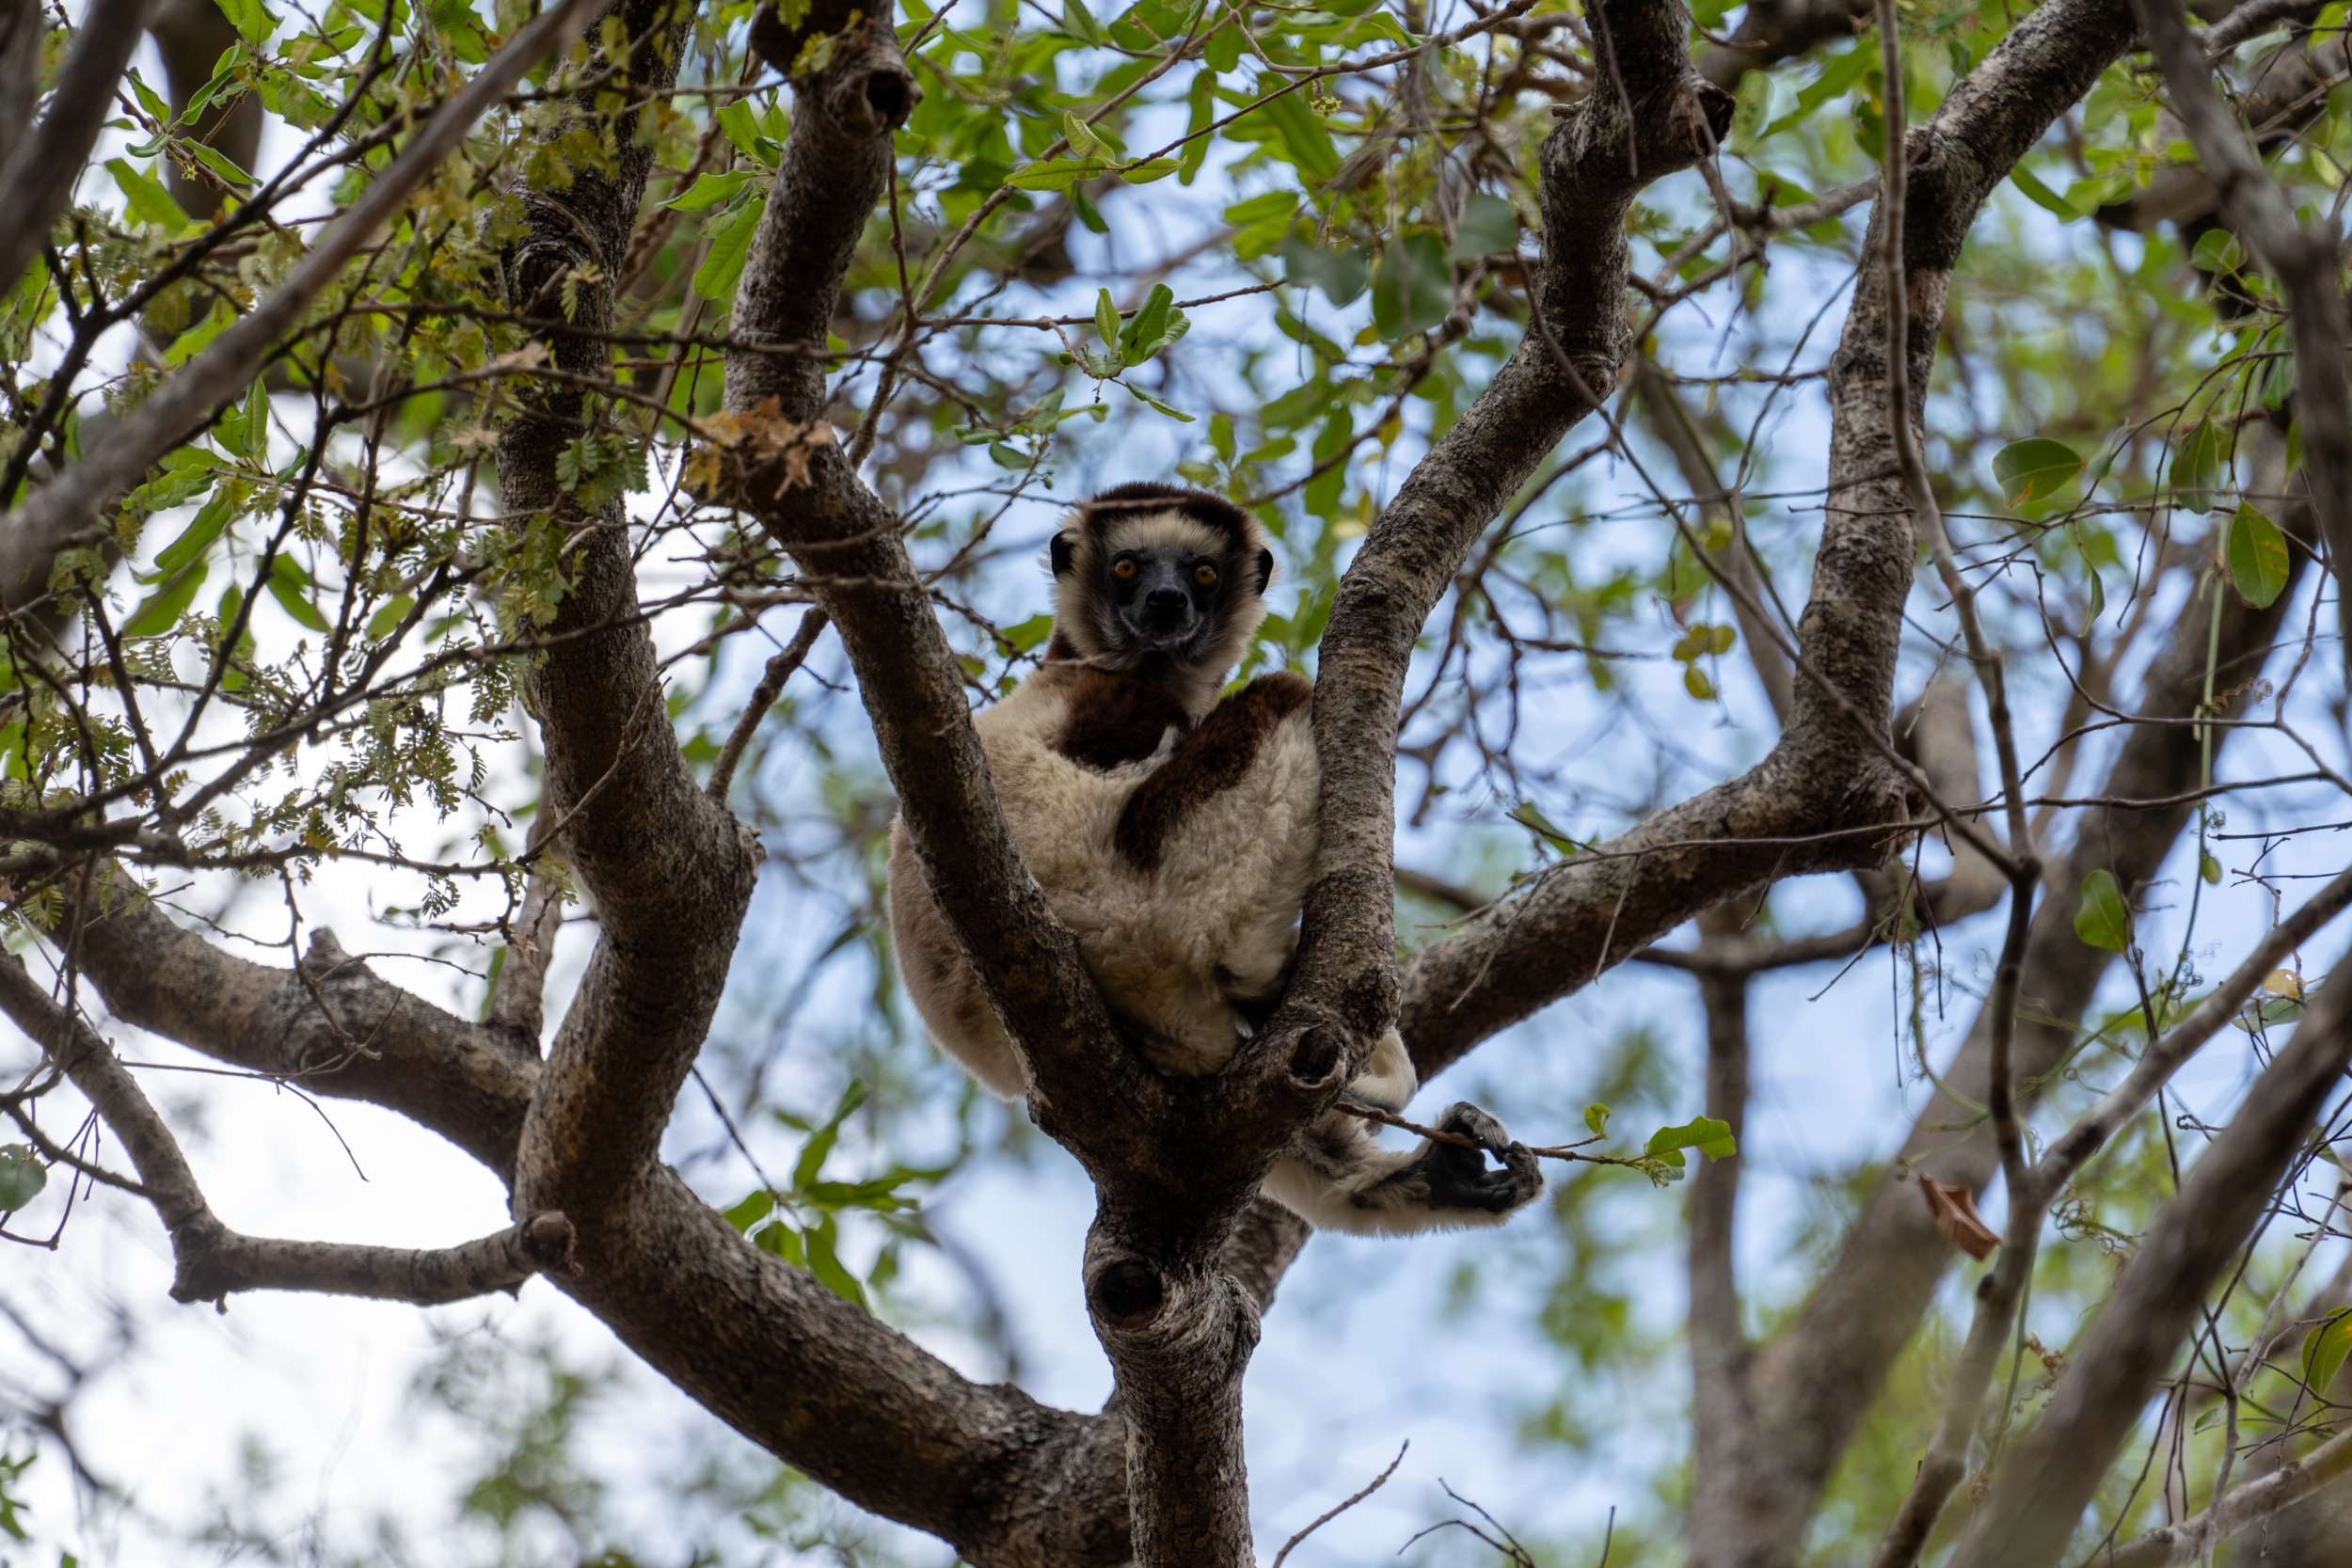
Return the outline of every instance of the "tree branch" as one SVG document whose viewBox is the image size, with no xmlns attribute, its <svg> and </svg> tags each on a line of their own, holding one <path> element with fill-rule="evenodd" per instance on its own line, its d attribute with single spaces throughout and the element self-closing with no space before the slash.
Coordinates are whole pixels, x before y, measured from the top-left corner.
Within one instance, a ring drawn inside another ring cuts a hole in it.
<svg viewBox="0 0 2352 1568">
<path fill-rule="evenodd" d="M 2257 1080 L 2231 1122 L 2210 1145 L 2135 1252 L 2039 1424 L 2011 1450 L 1972 1530 L 1952 1558 L 1952 1568 L 2035 1568 L 2056 1561 L 2107 1466 L 2201 1307 L 2206 1292 L 2241 1249 L 2303 1148 L 2303 1136 L 2352 1056 L 2352 970 L 2323 984 L 2289 1041 Z"/>
<path fill-rule="evenodd" d="M 90 0 L 49 103 L 48 113 L 25 135 L 8 136 L 14 126 L 0 131 L 0 136 L 15 142 L 12 153 L 0 142 L 0 289 L 12 288 L 48 240 L 113 106 L 116 88 L 140 41 L 154 0 Z M 0 33 L 0 54 L 11 56 L 10 74 L 19 59 L 38 75 L 42 27 L 38 8 L 29 8 L 32 17 Z M 15 579 L 0 578 L 0 586 L 13 590 Z"/>
<path fill-rule="evenodd" d="M 104 442 L 40 488 L 0 522 L 0 591 L 12 603 L 42 592 L 54 555 L 72 545 L 94 542 L 107 531 L 97 516 L 128 493 L 151 466 L 190 437 L 215 411 L 246 391 L 267 356 L 354 255 L 394 217 L 406 198 L 463 141 L 475 120 L 498 103 L 533 65 L 573 39 L 606 0 L 557 0 L 507 43 L 414 135 L 391 165 L 370 181 L 359 199 L 265 298 L 120 420 Z M 38 246 L 49 228 L 41 214 L 0 214 L 0 277 L 16 277 L 30 249 L 7 267 L 11 245 Z M 94 49 L 119 50 L 124 60 L 137 42 L 146 0 L 96 0 L 130 13 L 120 40 L 110 26 L 86 24 L 81 38 Z M 119 59 L 103 83 L 87 87 L 88 113 L 103 119 L 121 68 Z M 68 189 L 87 156 L 87 137 L 79 153 L 61 165 Z M 44 156 L 45 134 L 39 134 L 20 151 L 20 160 Z M 16 189 L 20 176 L 14 166 L 0 177 L 0 200 Z"/>
<path fill-rule="evenodd" d="M 2336 575 L 2340 606 L 2352 603 L 2352 385 L 2343 361 L 2348 325 L 2336 257 L 2342 235 L 2332 216 L 2308 231 L 2296 222 L 2292 203 L 2271 180 L 2260 156 L 2212 87 L 2210 63 L 2174 0 L 2132 0 L 2133 12 L 2166 77 L 2171 106 L 2215 182 L 2223 217 L 2248 243 L 2286 296 L 2294 353 L 2296 419 L 2305 436 L 2304 464 L 2311 500 Z M 2352 671 L 2352 636 L 2344 637 L 2340 651 Z"/>
</svg>

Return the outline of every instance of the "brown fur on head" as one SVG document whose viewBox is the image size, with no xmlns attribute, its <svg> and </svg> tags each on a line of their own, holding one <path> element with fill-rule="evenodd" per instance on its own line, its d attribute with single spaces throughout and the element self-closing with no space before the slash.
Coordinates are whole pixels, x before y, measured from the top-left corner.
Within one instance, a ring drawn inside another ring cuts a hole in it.
<svg viewBox="0 0 2352 1568">
<path fill-rule="evenodd" d="M 1247 513 L 1215 495 L 1172 485 L 1138 482 L 1108 489 L 1078 506 L 1050 546 L 1057 589 L 1055 635 L 1049 657 L 1083 661 L 1091 668 L 1130 674 L 1169 690 L 1196 721 L 1206 712 L 1266 612 L 1264 594 L 1275 562 L 1259 525 Z"/>
</svg>

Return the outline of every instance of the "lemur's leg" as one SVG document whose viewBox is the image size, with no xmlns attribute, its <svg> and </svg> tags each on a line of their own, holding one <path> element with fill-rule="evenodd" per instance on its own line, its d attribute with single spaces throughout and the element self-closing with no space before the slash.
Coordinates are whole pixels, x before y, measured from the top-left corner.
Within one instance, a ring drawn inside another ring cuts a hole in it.
<svg viewBox="0 0 2352 1568">
<path fill-rule="evenodd" d="M 1459 1101 L 1447 1112 L 1438 1130 L 1473 1137 L 1502 1162 L 1502 1170 L 1488 1170 L 1482 1150 L 1428 1140 L 1410 1152 L 1380 1148 L 1362 1120 L 1333 1110 L 1320 1118 L 1279 1158 L 1266 1179 L 1263 1191 L 1318 1227 L 1364 1234 L 1408 1234 L 1434 1229 L 1496 1225 L 1540 1195 L 1545 1183 L 1534 1155 L 1522 1145 L 1511 1143 L 1501 1122 L 1470 1103 Z"/>
<path fill-rule="evenodd" d="M 1392 1113 L 1402 1113 L 1419 1088 L 1417 1075 L 1399 1032 L 1393 1026 L 1383 1034 L 1362 1073 L 1349 1082 L 1344 1092 L 1347 1098 Z"/>
<path fill-rule="evenodd" d="M 1196 729 L 1183 738 L 1172 756 L 1137 787 L 1123 811 L 1115 834 L 1116 847 L 1133 864 L 1147 871 L 1159 865 L 1168 840 L 1190 811 L 1213 797 L 1241 784 L 1266 739 L 1283 720 L 1310 705 L 1313 685 L 1295 673 L 1279 673 L 1259 677 L 1237 693 L 1217 705 Z"/>
</svg>

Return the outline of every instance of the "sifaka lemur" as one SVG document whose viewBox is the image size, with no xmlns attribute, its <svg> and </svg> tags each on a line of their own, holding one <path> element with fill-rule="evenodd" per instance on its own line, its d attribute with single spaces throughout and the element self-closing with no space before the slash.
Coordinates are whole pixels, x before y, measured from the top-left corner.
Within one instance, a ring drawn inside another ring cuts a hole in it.
<svg viewBox="0 0 2352 1568">
<path fill-rule="evenodd" d="M 1275 560 L 1253 518 L 1217 497 L 1172 486 L 1133 483 L 1083 502 L 1050 544 L 1056 622 L 1043 666 L 975 721 L 1008 822 L 1029 869 L 1066 925 L 1108 1003 L 1159 1069 L 1186 1076 L 1215 1075 L 1270 1014 L 1287 981 L 1317 848 L 1318 763 L 1311 733 L 1311 683 L 1294 673 L 1264 674 L 1219 703 L 1217 693 L 1263 619 Z M 1272 1167 L 1262 1191 L 1319 1227 L 1388 1235 L 1499 1222 L 1544 1190 L 1535 1159 L 1489 1115 L 1464 1101 L 1447 1111 L 1439 1130 L 1470 1136 L 1503 1161 L 1490 1170 L 1480 1149 L 1426 1140 L 1409 1152 L 1383 1148 L 1362 1119 L 1333 1109 L 1313 1121 Z M 902 822 L 894 827 L 890 879 L 892 926 L 900 969 L 922 1017 L 946 1051 L 993 1094 L 1014 1100 L 1025 1093 L 1021 1061 L 935 907 Z M 1419 1086 L 1401 1037 L 1391 1028 L 1345 1093 L 1362 1103 L 1400 1112 Z"/>
</svg>

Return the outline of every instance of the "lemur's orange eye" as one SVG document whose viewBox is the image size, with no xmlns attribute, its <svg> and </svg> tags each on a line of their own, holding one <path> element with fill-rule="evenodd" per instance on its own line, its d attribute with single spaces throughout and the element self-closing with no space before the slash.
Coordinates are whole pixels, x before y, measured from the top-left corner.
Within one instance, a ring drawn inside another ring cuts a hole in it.
<svg viewBox="0 0 2352 1568">
<path fill-rule="evenodd" d="M 1136 562 L 1131 559 L 1122 559 L 1116 562 L 1112 567 L 1113 575 L 1123 580 L 1134 578 L 1137 574 L 1138 568 Z"/>
<path fill-rule="evenodd" d="M 1217 573 L 1213 565 L 1203 563 L 1197 566 L 1193 575 L 1196 582 L 1202 587 L 1214 586 L 1217 579 Z"/>
</svg>

